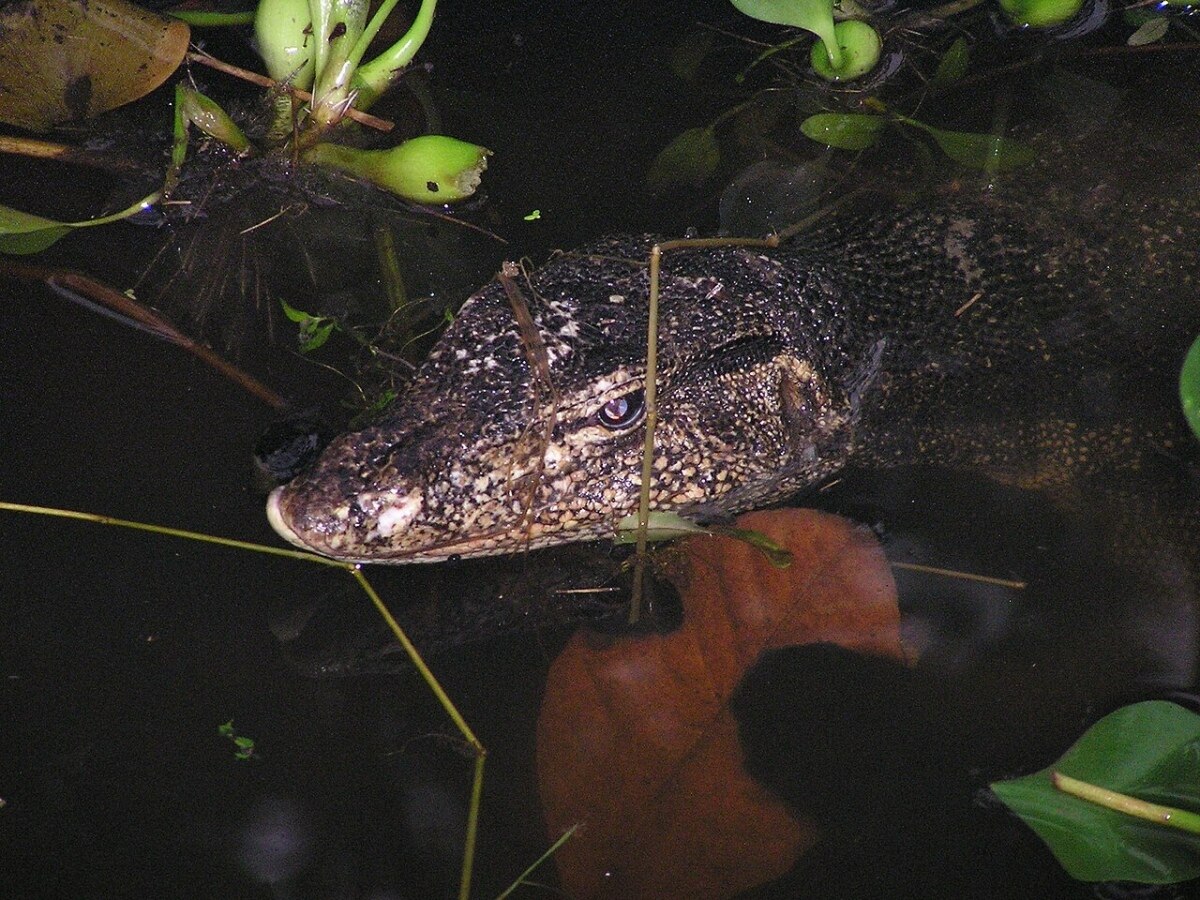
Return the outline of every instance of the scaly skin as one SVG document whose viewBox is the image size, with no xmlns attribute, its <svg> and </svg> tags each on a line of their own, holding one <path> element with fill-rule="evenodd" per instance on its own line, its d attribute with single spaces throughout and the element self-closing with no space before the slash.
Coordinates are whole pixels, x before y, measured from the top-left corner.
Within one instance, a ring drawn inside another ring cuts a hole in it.
<svg viewBox="0 0 1200 900">
<path fill-rule="evenodd" d="M 1167 372 L 1196 327 L 1194 308 L 1167 334 L 1181 286 L 1195 290 L 1195 266 L 1163 254 L 1154 270 L 1105 267 L 1106 248 L 998 199 L 979 201 L 950 197 L 909 209 L 845 214 L 778 250 L 716 249 L 672 252 L 665 260 L 661 285 L 659 398 L 652 508 L 713 517 L 770 504 L 819 483 L 849 463 L 884 465 L 924 462 L 975 467 L 1012 482 L 1073 493 L 1079 483 L 1179 447 L 1185 438 L 1162 395 L 1149 395 L 1152 372 Z M 648 237 L 606 239 L 504 285 L 495 281 L 470 298 L 416 376 L 409 392 L 376 425 L 333 441 L 313 470 L 272 494 L 268 514 L 278 532 L 296 545 L 348 561 L 398 563 L 489 555 L 611 536 L 618 521 L 637 509 L 645 423 L 636 417 L 626 428 L 603 420 L 622 397 L 636 408 L 644 382 Z M 509 294 L 515 284 L 533 319 L 545 355 L 520 331 Z M 1130 404 L 1153 421 L 1130 426 Z"/>
</svg>

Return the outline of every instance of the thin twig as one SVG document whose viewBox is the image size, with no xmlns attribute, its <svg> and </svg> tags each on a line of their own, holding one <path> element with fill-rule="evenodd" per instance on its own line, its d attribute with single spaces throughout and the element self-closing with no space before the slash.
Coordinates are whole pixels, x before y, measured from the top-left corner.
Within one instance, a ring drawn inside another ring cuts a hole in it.
<svg viewBox="0 0 1200 900">
<path fill-rule="evenodd" d="M 1000 578 L 913 563 L 892 561 L 891 565 L 893 568 L 964 580 L 1021 590 L 1028 586 L 1025 581 Z"/>
<path fill-rule="evenodd" d="M 0 135 L 0 153 L 4 153 L 42 159 L 50 159 L 108 171 L 142 173 L 148 171 L 146 167 L 126 157 L 106 153 L 84 150 L 67 144 L 32 138 Z"/>
<path fill-rule="evenodd" d="M 194 51 L 187 54 L 186 59 L 191 62 L 196 62 L 238 78 L 266 88 L 287 93 L 306 102 L 311 102 L 313 98 L 311 93 L 287 85 L 255 72 L 224 62 L 201 51 Z M 364 125 L 386 133 L 394 129 L 393 122 L 350 108 L 345 111 L 345 116 Z"/>
<path fill-rule="evenodd" d="M 3 260 L 0 264 L 0 275 L 42 281 L 57 294 L 99 312 L 110 314 L 119 320 L 184 349 L 251 394 L 275 409 L 283 408 L 288 404 L 284 398 L 253 376 L 224 359 L 209 347 L 196 341 L 179 330 L 162 316 L 109 285 L 89 275 L 74 270 L 37 266 Z"/>
</svg>

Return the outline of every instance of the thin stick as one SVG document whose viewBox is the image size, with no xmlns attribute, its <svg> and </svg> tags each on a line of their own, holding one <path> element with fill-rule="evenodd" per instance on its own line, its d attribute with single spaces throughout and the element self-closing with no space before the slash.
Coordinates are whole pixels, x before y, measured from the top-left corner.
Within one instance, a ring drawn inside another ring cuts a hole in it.
<svg viewBox="0 0 1200 900">
<path fill-rule="evenodd" d="M 1025 589 L 1027 585 L 1026 581 L 1005 579 L 1001 578 L 907 562 L 891 562 L 893 568 L 912 571 L 993 585 L 1015 589 Z"/>
<path fill-rule="evenodd" d="M 84 273 L 72 270 L 38 266 L 0 260 L 0 276 L 7 275 L 18 278 L 40 280 L 61 296 L 102 313 L 110 313 L 120 321 L 138 328 L 184 349 L 254 396 L 275 409 L 283 409 L 287 404 L 286 400 L 259 380 L 226 360 L 210 348 L 186 335 L 164 318 L 111 286 Z"/>
<path fill-rule="evenodd" d="M 730 246 L 774 247 L 778 245 L 778 239 L 773 236 L 766 238 L 715 238 L 679 239 L 655 243 L 651 248 L 649 260 L 648 333 L 647 339 L 644 399 L 646 410 L 646 433 L 644 442 L 639 501 L 637 535 L 631 601 L 628 622 L 635 625 L 640 619 L 643 593 L 649 521 L 650 488 L 653 472 L 654 450 L 654 431 L 657 421 L 656 388 L 659 286 L 662 254 L 669 250 Z"/>
<path fill-rule="evenodd" d="M 130 159 L 118 155 L 85 150 L 65 144 L 32 138 L 0 135 L 0 153 L 5 153 L 33 158 L 50 159 L 108 171 L 141 173 L 148 169 Z"/>
<path fill-rule="evenodd" d="M 287 93 L 306 102 L 311 102 L 313 98 L 311 93 L 287 85 L 255 72 L 227 63 L 200 51 L 194 51 L 187 54 L 186 59 L 191 62 L 196 62 L 238 78 L 266 88 Z M 344 112 L 345 116 L 364 125 L 386 133 L 394 128 L 393 122 L 348 107 Z"/>
<path fill-rule="evenodd" d="M 481 803 L 484 766 L 487 752 L 425 662 L 416 648 L 363 574 L 359 565 L 333 559 L 302 551 L 269 546 L 196 532 L 72 510 L 0 501 L 0 510 L 27 513 L 86 521 L 97 524 L 111 525 L 239 549 L 302 560 L 345 570 L 357 581 L 400 644 L 425 683 L 473 751 L 475 762 L 459 892 L 459 900 L 469 900 L 470 887 Z"/>
</svg>

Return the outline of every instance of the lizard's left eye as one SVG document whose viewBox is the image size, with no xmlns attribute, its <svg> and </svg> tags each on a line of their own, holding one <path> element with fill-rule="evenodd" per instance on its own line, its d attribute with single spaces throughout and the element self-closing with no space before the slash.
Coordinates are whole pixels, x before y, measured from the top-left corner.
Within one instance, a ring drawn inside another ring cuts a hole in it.
<svg viewBox="0 0 1200 900">
<path fill-rule="evenodd" d="M 639 423 L 644 416 L 645 410 L 644 394 L 642 390 L 638 390 L 610 400 L 596 413 L 600 424 L 611 430 L 620 430 L 629 428 Z"/>
</svg>

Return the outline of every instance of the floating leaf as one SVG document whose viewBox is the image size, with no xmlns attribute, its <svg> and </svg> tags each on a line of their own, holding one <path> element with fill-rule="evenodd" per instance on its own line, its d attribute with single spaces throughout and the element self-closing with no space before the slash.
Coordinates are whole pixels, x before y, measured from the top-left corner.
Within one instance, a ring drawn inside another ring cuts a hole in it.
<svg viewBox="0 0 1200 900">
<path fill-rule="evenodd" d="M 337 324 L 335 320 L 329 317 L 316 316 L 294 307 L 281 299 L 280 301 L 285 317 L 299 325 L 298 334 L 298 341 L 300 352 L 305 353 L 318 349 L 326 343 Z"/>
<path fill-rule="evenodd" d="M 136 215 L 159 200 L 159 195 L 156 191 L 123 211 L 107 216 L 85 221 L 67 223 L 49 219 L 0 205 L 0 252 L 19 255 L 36 253 L 45 249 L 74 229 L 112 223 Z"/>
<path fill-rule="evenodd" d="M 160 85 L 181 63 L 191 35 L 187 25 L 120 0 L 38 0 L 34 2 L 0 3 L 0 121 L 41 132 L 59 123 L 87 118 L 140 98 Z"/>
<path fill-rule="evenodd" d="M 1185 358 L 1180 377 L 1180 398 L 1184 414 L 1189 425 L 1195 435 L 1200 439 L 1200 337 L 1198 337 L 1191 346 Z"/>
<path fill-rule="evenodd" d="M 670 66 L 672 73 L 684 81 L 694 81 L 706 56 L 711 52 L 714 40 L 712 32 L 706 30 L 693 32 L 687 36 L 671 51 Z"/>
<path fill-rule="evenodd" d="M 899 121 L 927 132 L 947 156 L 965 166 L 991 172 L 1004 171 L 1026 165 L 1033 160 L 1035 153 L 1032 148 L 1018 141 L 997 135 L 942 130 L 907 117 L 897 117 Z"/>
<path fill-rule="evenodd" d="M 969 53 L 967 41 L 962 37 L 958 37 L 947 50 L 940 60 L 931 83 L 932 87 L 944 87 L 955 83 L 965 75 L 968 67 Z"/>
<path fill-rule="evenodd" d="M 834 34 L 833 0 L 730 0 L 741 13 L 761 21 L 800 28 L 815 34 L 824 44 L 828 51 L 830 64 L 836 69 L 841 65 L 840 51 Z"/>
<path fill-rule="evenodd" d="M 1128 46 L 1141 46 L 1157 42 L 1165 36 L 1169 26 L 1169 20 L 1163 16 L 1157 16 L 1146 20 L 1133 32 L 1127 40 Z"/>
<path fill-rule="evenodd" d="M 720 150 L 712 127 L 696 127 L 683 132 L 658 154 L 647 176 L 647 184 L 652 191 L 658 192 L 674 185 L 684 185 L 699 186 L 714 173 L 720 161 Z"/>
<path fill-rule="evenodd" d="M 1053 786 L 1053 772 L 1153 803 L 1200 810 L 1200 779 L 1195 762 L 1200 755 L 1200 716 L 1167 701 L 1147 701 L 1118 709 L 1095 724 L 1054 764 L 1025 778 L 992 784 L 992 790 L 1044 840 L 1071 876 L 1082 881 L 1124 880 L 1158 884 L 1200 877 L 1200 835 L 1153 823 L 1070 795 Z"/>
<path fill-rule="evenodd" d="M 809 117 L 801 123 L 801 131 L 806 137 L 834 148 L 849 150 L 861 150 L 871 146 L 876 142 L 885 124 L 885 119 L 878 116 L 855 113 L 820 113 Z"/>
<path fill-rule="evenodd" d="M 701 526 L 674 513 L 661 511 L 653 511 L 649 513 L 647 534 L 648 541 L 664 541 L 699 533 L 706 533 L 706 529 Z M 638 517 L 635 513 L 623 518 L 618 522 L 615 544 L 628 544 L 637 542 Z"/>
<path fill-rule="evenodd" d="M 729 897 L 785 873 L 818 838 L 814 824 L 793 818 L 779 800 L 744 774 L 736 724 L 728 704 L 745 671 L 769 648 L 832 641 L 854 650 L 902 659 L 895 589 L 887 562 L 874 538 L 844 520 L 810 510 L 780 510 L 741 516 L 737 527 L 760 532 L 792 553 L 796 562 L 788 569 L 773 568 L 756 549 L 730 538 L 698 536 L 683 546 L 686 571 L 676 579 L 683 595 L 684 623 L 675 633 L 621 638 L 599 646 L 596 637 L 577 633 L 551 667 L 538 725 L 537 758 L 539 784 L 549 834 L 554 838 L 576 822 L 584 825 L 556 856 L 564 891 L 572 897 Z"/>
</svg>

